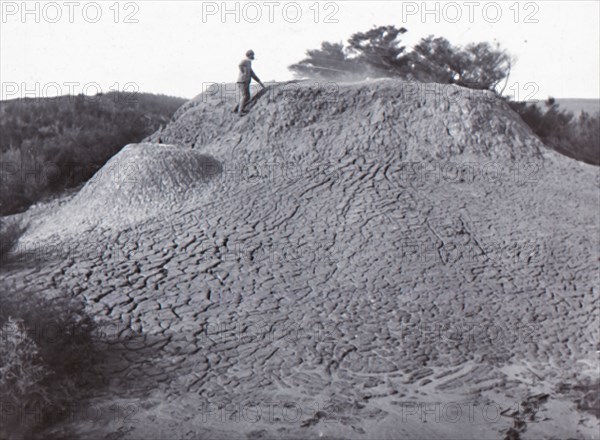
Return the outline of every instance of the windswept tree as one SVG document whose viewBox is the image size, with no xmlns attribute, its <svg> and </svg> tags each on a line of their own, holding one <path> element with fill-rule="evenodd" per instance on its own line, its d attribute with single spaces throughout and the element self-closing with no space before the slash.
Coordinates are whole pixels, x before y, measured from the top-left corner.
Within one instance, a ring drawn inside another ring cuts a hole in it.
<svg viewBox="0 0 600 440">
<path fill-rule="evenodd" d="M 413 72 L 415 77 L 423 81 L 434 81 L 440 83 L 456 84 L 470 88 L 495 90 L 497 86 L 509 76 L 513 59 L 504 51 L 485 42 L 470 44 L 463 48 L 452 45 L 446 38 L 429 36 L 420 41 L 413 49 L 410 55 Z"/>
<path fill-rule="evenodd" d="M 400 36 L 408 31 L 403 27 L 399 29 L 393 26 L 380 26 L 365 32 L 354 33 L 348 41 L 349 46 L 348 49 L 349 53 L 354 56 L 354 60 L 360 64 L 369 66 L 371 74 L 382 77 L 391 76 L 400 76 L 404 77 L 409 71 L 408 59 L 405 55 L 406 47 L 401 45 Z"/>
<path fill-rule="evenodd" d="M 347 57 L 346 51 L 342 43 L 335 43 L 323 42 L 320 49 L 309 50 L 306 52 L 307 58 L 288 67 L 300 77 L 305 77 L 323 79 L 333 79 L 355 74 L 364 67 L 355 62 Z"/>
<path fill-rule="evenodd" d="M 477 85 L 468 87 L 484 89 L 495 90 L 499 84 L 508 79 L 511 70 L 513 59 L 506 51 L 500 49 L 498 43 L 494 46 L 486 42 L 468 44 L 464 51 L 468 64 L 468 69 L 464 72 L 463 76 L 460 80 L 463 85 L 473 84 Z"/>
<path fill-rule="evenodd" d="M 467 69 L 466 65 L 467 61 L 465 57 L 458 48 L 454 47 L 447 39 L 441 37 L 437 38 L 429 36 L 420 41 L 413 49 L 410 55 L 410 62 L 413 75 L 416 79 L 426 82 L 451 83 L 458 81 L 464 74 Z"/>
<path fill-rule="evenodd" d="M 390 25 L 376 27 L 366 32 L 359 32 L 352 35 L 345 46 L 340 43 L 322 43 L 321 50 L 307 50 L 307 58 L 289 68 L 299 76 L 315 78 L 343 78 L 352 77 L 360 79 L 368 77 L 396 77 L 425 82 L 451 83 L 471 88 L 494 90 L 510 73 L 512 59 L 506 52 L 485 42 L 469 44 L 465 47 L 454 46 L 446 38 L 430 36 L 422 39 L 415 47 L 409 49 L 401 43 L 401 36 L 408 30 Z"/>
<path fill-rule="evenodd" d="M 407 60 L 403 58 L 405 47 L 400 45 L 399 36 L 408 31 L 404 28 L 397 29 L 393 26 L 380 26 L 365 32 L 356 33 L 351 36 L 346 47 L 341 43 L 333 43 L 323 42 L 320 49 L 306 51 L 307 58 L 288 67 L 299 76 L 304 77 L 333 79 L 348 78 L 363 79 L 367 77 L 378 77 L 403 76 L 408 70 Z"/>
</svg>

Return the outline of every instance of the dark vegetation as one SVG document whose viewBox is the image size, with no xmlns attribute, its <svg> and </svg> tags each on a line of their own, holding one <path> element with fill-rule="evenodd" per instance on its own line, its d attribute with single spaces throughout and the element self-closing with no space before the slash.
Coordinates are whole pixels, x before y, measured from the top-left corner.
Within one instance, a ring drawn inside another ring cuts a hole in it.
<svg viewBox="0 0 600 440">
<path fill-rule="evenodd" d="M 288 67 L 299 76 L 323 81 L 344 80 L 360 80 L 368 78 L 398 77 L 409 81 L 453 84 L 474 89 L 491 90 L 501 97 L 510 75 L 513 58 L 497 46 L 485 42 L 469 44 L 463 47 L 454 45 L 442 37 L 427 36 L 413 47 L 409 48 L 402 44 L 401 37 L 408 29 L 391 26 L 380 26 L 365 32 L 354 33 L 348 40 L 347 44 L 323 42 L 320 49 L 307 50 L 305 59 Z M 535 103 L 515 102 L 503 97 L 548 147 L 572 158 L 600 166 L 600 115 L 583 112 L 576 116 L 569 112 L 561 109 L 551 97 L 542 110 Z"/>
<path fill-rule="evenodd" d="M 307 58 L 288 67 L 299 76 L 320 79 L 358 79 L 392 77 L 399 77 L 409 81 L 430 82 L 445 84 L 455 84 L 472 88 L 494 90 L 510 73 L 512 58 L 497 46 L 486 43 L 475 43 L 462 47 L 452 45 L 446 38 L 429 36 L 410 49 L 403 45 L 400 38 L 408 29 L 391 26 L 379 26 L 368 31 L 352 34 L 347 44 L 323 42 L 321 49 L 307 50 Z"/>
<path fill-rule="evenodd" d="M 19 222 L 11 220 L 2 219 L 0 222 L 0 264 L 7 264 L 10 260 L 9 254 L 16 246 L 20 237 L 23 233 L 24 229 Z"/>
<path fill-rule="evenodd" d="M 545 103 L 545 108 L 540 109 L 535 103 L 517 102 L 508 102 L 512 109 L 517 112 L 539 138 L 543 141 L 545 145 L 569 157 L 594 165 L 600 165 L 600 114 L 591 115 L 583 111 L 577 117 L 571 112 L 560 109 L 554 98 L 549 98 Z"/>
<path fill-rule="evenodd" d="M 2 421 L 0 428 L 0 439 L 11 438 L 39 438 L 44 428 L 69 416 L 75 409 L 74 404 L 84 398 L 84 390 L 98 386 L 98 378 L 94 373 L 94 366 L 100 360 L 98 351 L 94 349 L 94 323 L 86 313 L 83 300 L 68 298 L 49 298 L 45 296 L 46 292 L 33 292 L 15 289 L 9 289 L 2 292 L 0 298 L 0 393 L 2 397 Z"/>
<path fill-rule="evenodd" d="M 184 103 L 184 99 L 160 95 L 111 92 L 105 95 L 87 96 L 82 95 L 51 98 L 28 98 L 0 102 L 0 215 L 12 214 L 23 210 L 46 197 L 59 193 L 65 189 L 75 187 L 86 181 L 126 144 L 138 142 L 168 122 L 174 112 Z"/>
</svg>

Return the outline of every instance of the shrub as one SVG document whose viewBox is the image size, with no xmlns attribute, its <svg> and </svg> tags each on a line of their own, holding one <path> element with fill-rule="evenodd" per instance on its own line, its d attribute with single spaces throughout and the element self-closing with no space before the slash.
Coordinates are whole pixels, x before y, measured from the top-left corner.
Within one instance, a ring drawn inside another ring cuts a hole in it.
<svg viewBox="0 0 600 440">
<path fill-rule="evenodd" d="M 22 436 L 35 437 L 48 425 L 66 416 L 68 407 L 83 398 L 85 390 L 96 385 L 86 375 L 98 360 L 93 338 L 94 323 L 86 313 L 83 301 L 70 298 L 50 298 L 26 292 L 4 291 L 0 297 L 0 391 L 2 397 L 3 415 L 10 414 L 0 430 L 0 438 Z"/>
<path fill-rule="evenodd" d="M 27 427 L 38 421 L 39 409 L 51 403 L 51 398 L 46 388 L 41 385 L 50 373 L 46 366 L 44 365 L 37 345 L 29 336 L 22 320 L 14 319 L 9 317 L 0 330 L 0 376 L 1 414 L 2 420 L 0 434 L 2 438 L 17 434 L 19 436 L 26 434 Z M 33 423 L 27 416 L 34 416 Z"/>
<path fill-rule="evenodd" d="M 524 102 L 509 102 L 510 107 L 519 114 L 523 120 L 542 141 L 547 146 L 565 155 L 584 162 L 595 165 L 600 165 L 600 114 L 591 116 L 583 111 L 577 119 L 571 112 L 561 110 L 553 98 L 549 98 L 545 104 L 545 110 L 540 109 L 536 104 Z"/>
<path fill-rule="evenodd" d="M 8 255 L 15 247 L 24 230 L 17 221 L 7 221 L 3 219 L 0 222 L 0 263 L 5 264 L 8 259 Z"/>
</svg>

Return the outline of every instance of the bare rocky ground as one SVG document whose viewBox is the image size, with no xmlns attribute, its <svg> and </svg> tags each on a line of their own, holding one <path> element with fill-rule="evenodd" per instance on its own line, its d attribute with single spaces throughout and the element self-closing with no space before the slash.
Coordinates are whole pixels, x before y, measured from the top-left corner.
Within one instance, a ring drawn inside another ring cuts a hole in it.
<svg viewBox="0 0 600 440">
<path fill-rule="evenodd" d="M 80 438 L 130 439 L 413 438 L 598 438 L 598 414 L 582 403 L 599 378 L 599 176 L 598 169 L 549 152 L 506 105 L 488 94 L 427 84 L 434 93 L 395 80 L 323 86 L 305 83 L 270 86 L 244 119 L 234 115 L 223 88 L 212 89 L 181 107 L 169 125 L 142 144 L 127 146 L 69 201 L 21 218 L 29 227 L 18 249 L 35 249 L 35 265 L 5 268 L 2 288 L 26 288 L 57 295 L 83 295 L 100 326 L 109 357 L 92 373 L 103 379 L 105 387 L 80 404 L 82 411 L 55 428 L 54 434 L 68 429 Z"/>
</svg>

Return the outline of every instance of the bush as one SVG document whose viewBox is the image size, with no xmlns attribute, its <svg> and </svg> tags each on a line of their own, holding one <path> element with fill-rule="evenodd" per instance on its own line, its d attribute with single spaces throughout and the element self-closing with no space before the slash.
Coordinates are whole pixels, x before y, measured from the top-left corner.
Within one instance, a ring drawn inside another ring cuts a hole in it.
<svg viewBox="0 0 600 440">
<path fill-rule="evenodd" d="M 7 221 L 3 219 L 0 222 L 0 263 L 5 264 L 8 260 L 8 255 L 15 247 L 24 230 L 17 221 Z"/>
<path fill-rule="evenodd" d="M 547 146 L 565 155 L 584 162 L 595 165 L 600 165 L 600 114 L 591 116 L 583 111 L 577 119 L 571 112 L 561 110 L 553 98 L 549 98 L 545 104 L 545 110 L 541 110 L 536 104 L 524 102 L 509 102 L 510 107 L 517 112 L 523 120 L 542 141 Z"/>
<path fill-rule="evenodd" d="M 97 378 L 85 377 L 99 359 L 94 347 L 94 323 L 86 313 L 83 301 L 70 298 L 49 298 L 27 292 L 3 291 L 0 302 L 0 392 L 2 396 L 3 414 L 10 414 L 0 430 L 0 438 L 24 436 L 28 438 L 36 437 L 44 428 L 66 416 L 73 403 L 82 399 L 85 391 L 96 385 Z"/>
<path fill-rule="evenodd" d="M 41 385 L 50 373 L 42 361 L 37 344 L 28 335 L 22 320 L 16 320 L 9 317 L 0 330 L 1 337 L 0 344 L 0 385 L 2 425 L 0 432 L 2 438 L 13 436 L 23 437 L 27 432 L 27 427 L 32 425 L 31 420 L 27 420 L 26 415 L 34 415 L 34 424 L 41 408 L 53 402 L 46 387 Z"/>
</svg>

